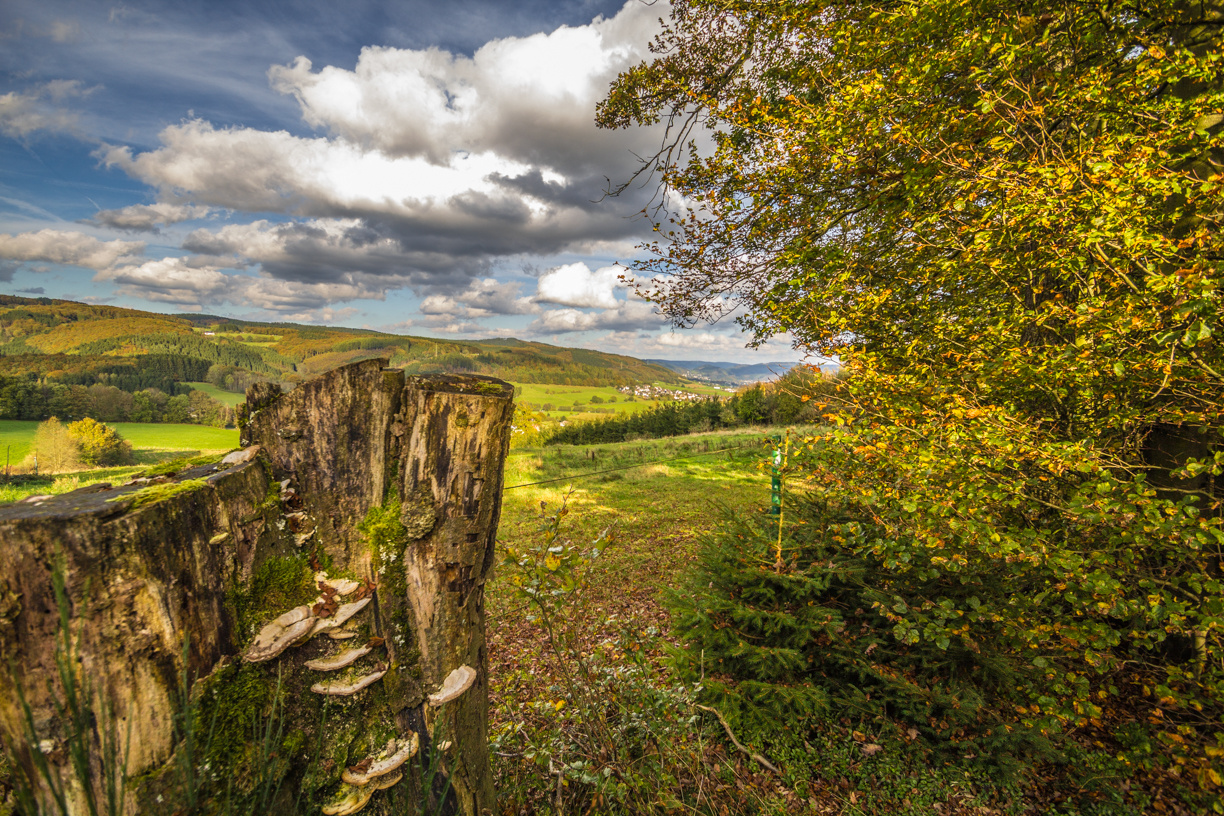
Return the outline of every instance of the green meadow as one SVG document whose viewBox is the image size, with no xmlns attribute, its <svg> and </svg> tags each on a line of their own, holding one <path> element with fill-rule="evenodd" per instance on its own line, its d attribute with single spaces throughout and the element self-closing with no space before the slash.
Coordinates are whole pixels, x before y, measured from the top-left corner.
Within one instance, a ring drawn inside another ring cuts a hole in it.
<svg viewBox="0 0 1224 816">
<path fill-rule="evenodd" d="M 225 451 L 238 447 L 238 429 L 228 429 L 186 424 L 158 423 L 110 423 L 133 447 L 138 456 L 145 454 L 162 459 L 169 458 L 168 454 L 185 455 L 190 452 Z"/>
<path fill-rule="evenodd" d="M 14 466 L 19 465 L 28 454 L 38 425 L 38 421 L 0 420 L 0 455 L 5 456 L 5 461 Z"/>
<path fill-rule="evenodd" d="M 195 390 L 203 392 L 215 400 L 230 407 L 233 407 L 245 401 L 245 395 L 237 393 L 226 391 L 212 384 L 204 382 L 186 382 L 184 384 L 189 386 Z"/>
<path fill-rule="evenodd" d="M 622 393 L 612 386 L 578 386 L 528 383 L 512 383 L 519 391 L 516 401 L 542 413 L 552 420 L 566 419 L 579 421 L 602 418 L 615 414 L 635 413 L 657 406 L 661 400 L 646 399 Z M 659 387 L 707 396 L 728 396 L 729 392 L 707 386 L 689 383 L 682 387 L 672 384 L 654 383 Z M 597 398 L 602 402 L 591 402 Z"/>
<path fill-rule="evenodd" d="M 209 453 L 222 453 L 238 447 L 238 431 L 234 429 L 221 429 L 195 425 L 162 423 L 110 423 L 124 439 L 131 443 L 136 464 L 132 466 L 87 470 L 76 473 L 61 474 L 49 480 L 17 485 L 0 485 L 0 503 L 13 501 L 32 494 L 58 494 L 96 483 L 125 481 L 151 465 L 166 460 Z M 0 420 L 0 456 L 7 455 L 7 461 L 14 472 L 25 472 L 24 461 L 29 452 L 39 423 L 34 421 Z"/>
<path fill-rule="evenodd" d="M 610 409 L 619 413 L 640 411 L 653 406 L 657 402 L 638 398 L 631 402 L 629 396 L 610 386 L 577 386 L 525 383 L 512 383 L 516 388 L 521 390 L 516 398 L 517 402 L 527 404 L 537 410 L 542 410 L 546 404 L 554 407 L 545 413 L 550 415 L 572 414 L 591 407 Z M 592 398 L 599 398 L 603 403 L 591 403 Z"/>
<path fill-rule="evenodd" d="M 769 506 L 769 473 L 760 469 L 764 458 L 763 433 L 749 434 L 709 434 L 597 446 L 553 446 L 512 451 L 506 463 L 502 516 L 498 530 L 498 562 L 511 551 L 528 552 L 540 539 L 541 518 L 566 505 L 561 538 L 577 550 L 588 551 L 606 529 L 613 541 L 593 563 L 589 581 L 564 609 L 562 630 L 553 633 L 595 660 L 632 633 L 640 666 L 653 683 L 663 679 L 661 633 L 667 632 L 670 615 L 664 599 L 682 585 L 683 573 L 697 557 L 701 535 L 719 522 L 726 508 L 749 512 Z M 598 762 L 586 731 L 591 721 L 565 680 L 576 668 L 547 647 L 550 632 L 515 587 L 516 572 L 500 565 L 487 589 L 492 760 L 503 813 L 549 812 L 555 785 L 541 785 L 537 746 L 550 745 L 574 762 Z M 665 766 L 673 772 L 695 759 L 690 750 L 660 732 L 658 750 L 666 754 Z M 621 695 L 638 696 L 624 684 L 603 690 L 601 700 L 612 708 L 627 702 Z M 641 772 L 627 765 L 618 769 L 642 785 Z M 581 812 L 594 801 L 579 795 L 573 813 Z M 702 779 L 703 784 L 723 785 L 722 780 Z M 690 736 L 703 736 L 701 730 L 688 729 Z"/>
</svg>

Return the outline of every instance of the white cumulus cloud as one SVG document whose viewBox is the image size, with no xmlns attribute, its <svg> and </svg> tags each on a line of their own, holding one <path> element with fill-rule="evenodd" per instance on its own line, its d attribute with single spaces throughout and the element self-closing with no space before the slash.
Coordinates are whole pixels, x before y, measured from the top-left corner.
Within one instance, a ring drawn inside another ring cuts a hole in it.
<svg viewBox="0 0 1224 816">
<path fill-rule="evenodd" d="M 577 262 L 550 269 L 538 278 L 536 301 L 580 308 L 616 308 L 618 304 L 614 291 L 623 284 L 617 279 L 621 270 L 611 266 L 592 271 L 585 263 Z"/>
<path fill-rule="evenodd" d="M 278 279 L 318 282 L 352 272 L 387 276 L 452 294 L 482 275 L 500 258 L 585 251 L 592 247 L 631 243 L 645 223 L 628 217 L 642 207 L 635 195 L 600 201 L 608 178 L 625 178 L 660 138 L 657 130 L 600 131 L 593 122 L 595 107 L 617 74 L 644 58 L 661 10 L 633 1 L 612 18 L 535 35 L 492 40 L 468 56 L 435 49 L 363 48 L 354 68 L 315 66 L 303 57 L 268 71 L 273 88 L 297 99 L 303 121 L 320 131 L 314 137 L 248 127 L 220 127 L 198 118 L 164 128 L 155 149 L 142 151 L 123 145 L 104 144 L 95 154 L 104 163 L 156 188 L 160 200 L 250 213 L 297 217 L 318 225 L 346 223 L 344 237 L 331 243 L 331 263 L 312 262 L 306 253 L 285 249 L 265 272 Z M 104 217 L 133 229 L 168 222 L 164 214 L 126 209 Z M 284 237 L 287 228 L 262 225 L 259 230 Z"/>
<path fill-rule="evenodd" d="M 540 311 L 540 307 L 530 298 L 520 296 L 521 284 L 514 282 L 499 283 L 495 278 L 485 278 L 472 282 L 466 290 L 450 295 L 430 295 L 421 302 L 420 311 L 426 315 L 444 315 L 449 317 L 476 318 L 503 315 L 532 314 Z"/>
<path fill-rule="evenodd" d="M 120 294 L 137 296 L 149 301 L 174 304 L 187 308 L 198 307 L 206 303 L 214 303 L 232 299 L 241 286 L 240 279 L 209 266 L 193 267 L 183 258 L 167 257 L 135 265 L 113 268 L 99 272 L 95 279 L 101 281 L 111 281 L 118 285 Z"/>
<path fill-rule="evenodd" d="M 546 312 L 527 326 L 528 332 L 537 336 L 562 333 L 607 330 L 625 331 L 648 328 L 658 328 L 664 321 L 651 304 L 639 300 L 619 301 L 615 308 L 596 312 L 586 312 L 575 309 L 559 309 Z"/>
<path fill-rule="evenodd" d="M 149 301 L 174 304 L 188 310 L 223 304 L 259 309 L 282 316 L 310 314 L 336 303 L 360 299 L 383 299 L 386 289 L 369 285 L 358 280 L 302 283 L 225 272 L 215 266 L 201 263 L 198 258 L 167 257 L 142 263 L 106 269 L 96 275 L 94 280 L 114 282 L 122 295 L 138 297 Z M 343 310 L 331 310 L 332 315 L 342 314 Z"/>
<path fill-rule="evenodd" d="M 414 50 L 372 46 L 363 49 L 353 71 L 329 65 L 315 71 L 310 60 L 299 56 L 292 64 L 273 67 L 268 73 L 274 88 L 297 98 L 306 122 L 350 142 L 394 156 L 422 156 L 439 165 L 450 165 L 456 151 L 488 152 L 564 174 L 575 171 L 593 156 L 610 148 L 624 152 L 624 137 L 595 131 L 592 121 L 595 107 L 619 71 L 648 56 L 646 46 L 655 32 L 660 9 L 629 1 L 617 16 L 574 27 L 563 26 L 550 33 L 492 40 L 467 58 L 434 48 Z"/>
<path fill-rule="evenodd" d="M 21 233 L 14 235 L 0 234 L 0 258 L 20 262 L 45 262 L 79 266 L 96 270 L 103 270 L 124 261 L 129 261 L 143 254 L 146 246 L 144 242 L 133 242 L 117 240 L 104 241 L 80 232 L 44 229 L 36 232 Z"/>
</svg>

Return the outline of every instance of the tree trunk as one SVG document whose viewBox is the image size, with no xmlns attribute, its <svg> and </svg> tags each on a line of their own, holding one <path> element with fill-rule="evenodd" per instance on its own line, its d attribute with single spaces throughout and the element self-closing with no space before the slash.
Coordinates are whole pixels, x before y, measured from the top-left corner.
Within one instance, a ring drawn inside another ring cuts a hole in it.
<svg viewBox="0 0 1224 816">
<path fill-rule="evenodd" d="M 491 565 L 512 412 L 511 386 L 485 377 L 410 377 L 374 359 L 335 370 L 286 394 L 263 384 L 249 390 L 243 439 L 247 462 L 189 468 L 165 483 L 88 488 L 58 497 L 0 507 L 0 649 L 14 660 L 14 673 L 0 675 L 0 737 L 15 759 L 15 781 L 31 781 L 45 806 L 55 797 L 38 769 L 45 758 L 73 813 L 86 813 L 91 798 L 105 814 L 105 780 L 118 778 L 115 758 L 106 759 L 105 745 L 128 742 L 127 775 L 135 778 L 118 810 L 129 812 L 201 812 L 200 801 L 229 797 L 253 812 L 295 814 L 346 800 L 351 808 L 364 800 L 399 809 L 488 814 L 494 805 L 488 757 L 483 585 Z M 64 577 L 74 654 L 66 655 L 54 588 L 56 571 Z M 339 779 L 347 767 L 357 783 L 406 752 L 415 739 L 420 751 L 397 770 L 351 786 Z M 80 684 L 89 727 L 75 730 L 62 704 Z M 75 749 L 87 751 L 89 772 L 72 771 Z M 187 705 L 178 693 L 183 674 L 196 682 Z M 175 721 L 195 724 L 194 743 L 174 728 Z M 19 688 L 30 705 L 29 719 L 18 701 Z M 460 681 L 430 702 L 450 677 Z"/>
</svg>

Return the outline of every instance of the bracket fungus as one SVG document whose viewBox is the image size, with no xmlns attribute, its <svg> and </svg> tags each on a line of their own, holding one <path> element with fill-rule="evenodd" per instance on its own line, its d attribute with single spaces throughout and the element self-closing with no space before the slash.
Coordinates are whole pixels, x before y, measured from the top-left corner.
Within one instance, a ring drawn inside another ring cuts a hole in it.
<svg viewBox="0 0 1224 816">
<path fill-rule="evenodd" d="M 351 665 L 372 651 L 373 647 L 367 644 L 362 646 L 345 650 L 329 657 L 306 661 L 304 665 L 309 669 L 317 671 L 335 671 Z"/>
<path fill-rule="evenodd" d="M 429 702 L 431 706 L 440 706 L 460 696 L 471 688 L 476 678 L 476 671 L 470 666 L 462 665 L 447 676 L 439 690 L 429 696 Z"/>
<path fill-rule="evenodd" d="M 409 738 L 400 740 L 391 740 L 378 758 L 371 757 L 354 767 L 345 770 L 341 778 L 347 784 L 358 787 L 363 787 L 372 784 L 377 789 L 391 786 L 394 782 L 380 784 L 380 779 L 395 771 L 409 759 L 416 754 L 419 748 L 419 735 L 413 732 Z M 362 765 L 366 766 L 364 770 L 358 770 Z"/>
<path fill-rule="evenodd" d="M 381 667 L 374 672 L 357 678 L 348 682 L 341 681 L 329 683 L 315 683 L 311 688 L 312 692 L 330 696 L 350 696 L 368 687 L 383 677 L 387 671 L 386 667 Z"/>
<path fill-rule="evenodd" d="M 311 633 L 313 635 L 337 628 L 346 622 L 371 602 L 373 596 L 368 596 L 360 600 L 345 604 L 339 606 L 335 613 L 330 618 L 321 618 L 317 620 Z"/>
<path fill-rule="evenodd" d="M 298 606 L 279 616 L 261 630 L 244 654 L 244 660 L 251 663 L 267 661 L 278 656 L 287 648 L 305 637 L 309 637 L 317 623 L 317 619 L 311 613 L 311 606 Z"/>
<path fill-rule="evenodd" d="M 390 788 L 403 779 L 402 773 L 397 773 L 393 775 L 389 775 L 372 780 L 370 786 L 375 790 L 382 790 Z"/>
<path fill-rule="evenodd" d="M 363 809 L 369 801 L 376 789 L 368 788 L 349 788 L 342 792 L 343 796 L 322 808 L 322 813 L 326 816 L 348 816 L 356 813 Z"/>
<path fill-rule="evenodd" d="M 220 466 L 233 466 L 247 462 L 253 459 L 259 452 L 261 448 L 258 444 L 229 453 L 220 462 Z"/>
<path fill-rule="evenodd" d="M 267 661 L 278 656 L 290 646 L 303 642 L 317 634 L 338 627 L 362 609 L 373 599 L 369 596 L 354 602 L 336 606 L 334 598 L 352 593 L 361 586 L 360 582 L 349 579 L 328 579 L 325 573 L 320 572 L 315 576 L 317 585 L 323 593 L 312 604 L 296 607 L 279 616 L 261 630 L 244 654 L 244 660 L 251 663 Z M 318 617 L 319 610 L 325 608 L 336 610 L 331 618 Z"/>
<path fill-rule="evenodd" d="M 319 572 L 315 574 L 315 580 L 320 589 L 326 591 L 325 587 L 333 590 L 335 595 L 342 596 L 346 596 L 357 590 L 361 586 L 361 582 L 352 579 L 338 578 L 333 579 L 328 577 L 326 572 Z"/>
</svg>

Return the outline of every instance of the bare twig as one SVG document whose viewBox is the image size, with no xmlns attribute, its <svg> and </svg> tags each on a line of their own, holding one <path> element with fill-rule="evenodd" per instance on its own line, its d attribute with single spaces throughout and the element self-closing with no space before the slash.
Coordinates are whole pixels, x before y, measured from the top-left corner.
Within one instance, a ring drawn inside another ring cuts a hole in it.
<svg viewBox="0 0 1224 816">
<path fill-rule="evenodd" d="M 695 707 L 714 714 L 722 725 L 728 737 L 735 747 L 763 767 L 777 775 L 781 776 L 781 771 L 762 755 L 753 751 L 744 745 L 737 739 L 723 715 L 714 708 L 694 703 Z"/>
</svg>

